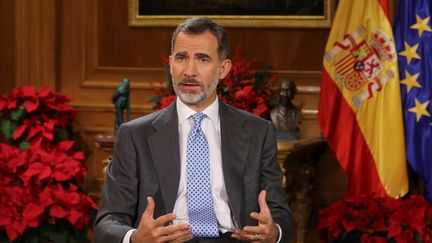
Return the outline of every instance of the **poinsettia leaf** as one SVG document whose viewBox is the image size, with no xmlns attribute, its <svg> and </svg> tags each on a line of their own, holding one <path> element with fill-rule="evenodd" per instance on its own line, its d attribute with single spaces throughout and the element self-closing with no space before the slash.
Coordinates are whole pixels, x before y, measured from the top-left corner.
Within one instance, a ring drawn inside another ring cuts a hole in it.
<svg viewBox="0 0 432 243">
<path fill-rule="evenodd" d="M 75 210 L 70 210 L 69 215 L 67 217 L 68 221 L 72 224 L 78 223 L 77 222 L 82 215 L 83 214 Z"/>
<path fill-rule="evenodd" d="M 74 159 L 79 160 L 84 160 L 85 157 L 83 152 L 75 152 L 73 156 Z"/>
<path fill-rule="evenodd" d="M 19 125 L 15 122 L 8 120 L 2 120 L 0 126 L 1 126 L 1 130 L 3 134 L 7 140 L 11 139 L 15 130 L 18 126 Z"/>
<path fill-rule="evenodd" d="M 67 140 L 69 138 L 69 134 L 67 130 L 63 128 L 58 129 L 55 133 L 55 138 L 59 141 Z"/>
<path fill-rule="evenodd" d="M 31 99 L 33 100 L 29 100 L 24 103 L 25 110 L 29 113 L 36 111 L 39 105 L 39 100 L 37 99 Z"/>
<path fill-rule="evenodd" d="M 28 149 L 30 147 L 30 143 L 26 141 L 24 141 L 19 144 L 19 148 L 22 150 Z"/>
<path fill-rule="evenodd" d="M 68 141 L 64 141 L 60 142 L 58 146 L 60 150 L 65 151 L 67 151 L 71 149 L 74 144 L 74 141 L 70 140 L 66 140 Z"/>
<path fill-rule="evenodd" d="M 27 86 L 21 86 L 20 89 L 22 93 L 22 96 L 26 97 L 33 98 L 36 96 L 36 91 L 34 86 L 30 86 L 26 85 Z"/>
<path fill-rule="evenodd" d="M 8 237 L 10 240 L 10 242 L 14 241 L 17 237 L 18 239 L 19 234 L 16 230 L 11 227 L 7 227 L 9 228 L 6 228 L 6 230 Z"/>
<path fill-rule="evenodd" d="M 27 129 L 27 125 L 24 124 L 16 128 L 13 134 L 13 139 L 16 140 L 23 135 L 23 134 L 26 130 Z"/>
<path fill-rule="evenodd" d="M 38 97 L 41 98 L 45 98 L 52 94 L 52 92 L 51 88 L 43 86 L 43 87 L 40 88 L 38 93 Z"/>
<path fill-rule="evenodd" d="M 68 215 L 68 211 L 63 208 L 63 207 L 56 205 L 55 205 L 51 207 L 49 212 L 50 216 L 52 216 L 58 218 L 63 218 L 67 216 Z"/>
<path fill-rule="evenodd" d="M 37 217 L 44 212 L 44 208 L 39 205 L 38 205 L 34 203 L 29 203 L 25 208 L 23 212 L 23 216 L 26 220 L 30 220 L 35 218 Z"/>
<path fill-rule="evenodd" d="M 18 106 L 17 108 L 11 111 L 11 118 L 16 121 L 21 120 L 24 115 L 25 115 L 25 111 L 23 107 L 22 106 Z"/>
<path fill-rule="evenodd" d="M 54 134 L 51 132 L 45 131 L 43 132 L 42 133 L 43 137 L 44 137 L 50 141 L 52 141 L 54 137 Z"/>
</svg>

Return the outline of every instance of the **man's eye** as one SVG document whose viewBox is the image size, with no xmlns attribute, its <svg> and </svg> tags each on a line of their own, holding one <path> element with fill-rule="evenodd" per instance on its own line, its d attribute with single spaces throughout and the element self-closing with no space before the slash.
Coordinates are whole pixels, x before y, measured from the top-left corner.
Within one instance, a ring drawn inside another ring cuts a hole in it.
<svg viewBox="0 0 432 243">
<path fill-rule="evenodd" d="M 201 62 L 205 62 L 203 63 L 209 62 L 209 59 L 207 58 L 200 58 L 199 61 Z"/>
<path fill-rule="evenodd" d="M 185 56 L 176 56 L 176 58 L 175 59 L 180 61 L 185 59 Z"/>
</svg>

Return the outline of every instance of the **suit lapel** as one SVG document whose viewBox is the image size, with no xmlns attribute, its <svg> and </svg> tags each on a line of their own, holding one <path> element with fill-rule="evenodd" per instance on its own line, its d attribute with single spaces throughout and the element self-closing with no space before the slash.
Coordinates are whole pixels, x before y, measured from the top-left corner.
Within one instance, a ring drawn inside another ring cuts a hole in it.
<svg viewBox="0 0 432 243">
<path fill-rule="evenodd" d="M 249 142 L 251 138 L 249 134 L 243 131 L 243 127 L 245 122 L 245 119 L 232 109 L 220 101 L 220 114 L 221 136 L 222 162 L 225 184 L 231 209 L 234 216 L 234 220 L 238 223 L 240 223 L 240 219 L 241 203 L 243 199 L 243 177 L 249 146 Z"/>
<path fill-rule="evenodd" d="M 162 111 L 159 117 L 154 120 L 152 124 L 156 131 L 153 135 L 148 138 L 150 149 L 156 170 L 162 195 L 165 203 L 166 213 L 172 212 L 174 207 L 178 190 L 180 177 L 180 160 L 179 143 L 178 124 L 178 120 L 175 102 L 173 102 L 168 108 Z"/>
</svg>

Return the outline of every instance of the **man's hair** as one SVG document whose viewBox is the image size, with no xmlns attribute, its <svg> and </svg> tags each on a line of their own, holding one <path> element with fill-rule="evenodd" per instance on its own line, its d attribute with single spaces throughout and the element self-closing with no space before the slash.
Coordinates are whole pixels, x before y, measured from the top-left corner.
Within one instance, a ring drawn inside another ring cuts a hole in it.
<svg viewBox="0 0 432 243">
<path fill-rule="evenodd" d="M 205 18 L 191 18 L 186 20 L 178 26 L 172 35 L 171 44 L 171 51 L 173 52 L 176 39 L 178 35 L 181 31 L 187 34 L 197 35 L 209 31 L 216 37 L 218 45 L 218 49 L 217 49 L 220 60 L 223 60 L 227 58 L 229 54 L 229 42 L 227 34 L 223 28 L 223 27 L 218 24 L 212 20 Z"/>
</svg>

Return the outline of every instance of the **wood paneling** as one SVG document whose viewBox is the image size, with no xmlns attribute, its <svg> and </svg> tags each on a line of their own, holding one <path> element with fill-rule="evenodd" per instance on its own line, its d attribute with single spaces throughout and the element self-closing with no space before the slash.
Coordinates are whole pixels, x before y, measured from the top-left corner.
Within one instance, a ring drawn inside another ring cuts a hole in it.
<svg viewBox="0 0 432 243">
<path fill-rule="evenodd" d="M 0 93 L 9 91 L 14 87 L 22 85 L 34 85 L 35 87 L 48 86 L 57 89 L 56 48 L 59 43 L 56 34 L 57 21 L 56 20 L 56 7 L 60 1 L 50 0 L 31 1 L 23 0 L 10 1 L 4 0 L 0 0 L 0 67 L 0 83 L 1 81 Z"/>
<path fill-rule="evenodd" d="M 30 84 L 39 87 L 44 85 L 56 89 L 56 73 L 55 69 L 56 55 L 56 0 L 29 1 L 25 0 L 15 0 L 16 26 L 15 32 L 16 43 L 16 63 L 15 70 L 16 74 L 15 85 L 17 86 L 25 84 Z"/>
<path fill-rule="evenodd" d="M 15 53 L 15 37 L 14 39 L 15 31 L 15 14 L 13 10 L 15 9 L 15 1 L 4 0 L 0 0 L 0 61 L 0 94 L 10 91 L 14 86 L 15 75 L 14 71 Z"/>
</svg>

